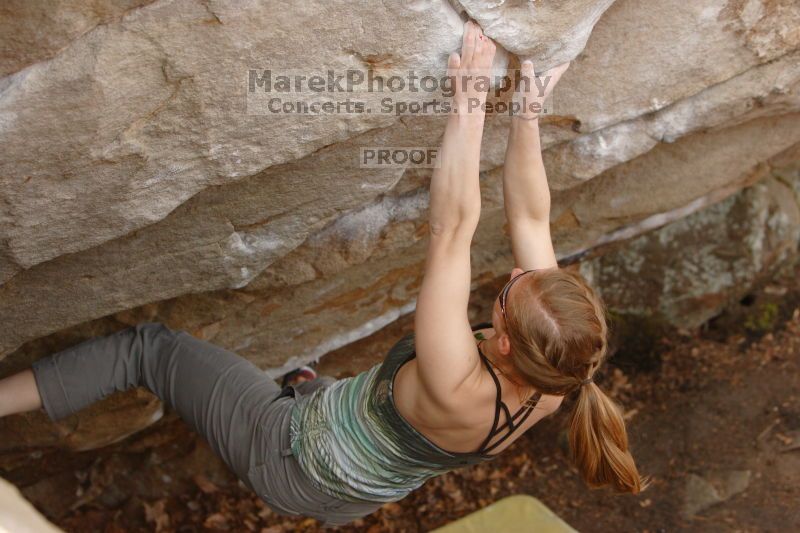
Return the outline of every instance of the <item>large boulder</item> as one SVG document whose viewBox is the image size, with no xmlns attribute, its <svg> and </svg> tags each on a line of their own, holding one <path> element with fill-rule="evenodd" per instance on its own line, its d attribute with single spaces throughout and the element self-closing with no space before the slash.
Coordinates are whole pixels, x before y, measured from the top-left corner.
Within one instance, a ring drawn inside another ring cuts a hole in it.
<svg viewBox="0 0 800 533">
<path fill-rule="evenodd" d="M 677 327 L 696 327 L 718 314 L 723 308 L 746 295 L 756 281 L 766 278 L 796 257 L 800 240 L 800 175 L 796 169 L 791 173 L 777 172 L 774 176 L 718 203 L 690 215 L 660 229 L 635 238 L 618 249 L 581 264 L 581 271 L 599 290 L 609 308 L 614 312 L 663 320 Z"/>
<path fill-rule="evenodd" d="M 432 0 L 375 5 L 350 0 L 310 1 L 287 8 L 285 3 L 230 0 L 59 2 L 6 2 L 0 9 L 0 26 L 17 30 L 0 32 L 0 143 L 0 360 L 0 376 L 20 368 L 39 357 L 85 338 L 144 320 L 158 320 L 229 348 L 275 374 L 364 337 L 413 310 L 424 260 L 429 170 L 412 168 L 360 168 L 357 155 L 364 146 L 437 146 L 444 126 L 442 117 L 371 114 L 307 115 L 250 113 L 247 106 L 248 69 L 363 69 L 382 77 L 398 69 L 443 72 L 448 54 L 459 48 L 463 17 L 471 16 L 496 38 L 503 51 L 498 70 L 533 56 L 539 69 L 573 60 L 553 98 L 554 112 L 541 123 L 545 156 L 553 192 L 553 234 L 558 256 L 568 262 L 617 242 L 616 255 L 592 267 L 611 287 L 634 280 L 617 266 L 650 250 L 666 261 L 655 240 L 669 237 L 700 248 L 709 234 L 723 240 L 759 235 L 757 225 L 740 220 L 737 230 L 711 230 L 728 217 L 767 216 L 775 181 L 732 199 L 739 191 L 800 160 L 800 6 L 794 1 L 565 0 L 558 2 L 484 2 Z M 487 120 L 482 158 L 483 219 L 475 240 L 473 266 L 476 289 L 513 267 L 502 208 L 501 176 L 509 117 L 495 116 Z M 734 291 L 734 284 L 700 285 L 684 298 L 662 280 L 691 274 L 691 264 L 654 266 L 651 310 L 694 325 L 716 310 L 705 295 Z M 109 433 L 70 436 L 74 448 L 103 444 L 156 418 L 160 406 L 145 401 L 141 416 Z M 698 215 L 709 230 L 673 229 L 629 240 L 720 202 L 715 215 Z M 754 278 L 771 264 L 745 244 L 734 248 L 747 266 L 735 282 Z M 51 444 L 52 435 L 31 431 L 19 439 Z M 792 254 L 788 239 L 780 238 L 782 256 Z M 139 400 L 129 398 L 124 409 L 136 409 Z M 725 271 L 709 259 L 710 272 Z"/>
<path fill-rule="evenodd" d="M 485 33 L 522 59 L 531 59 L 537 71 L 544 71 L 557 65 L 573 60 L 584 48 L 594 26 L 608 7 L 613 4 L 615 0 L 561 0 L 557 2 L 539 2 L 524 0 L 515 0 L 495 2 L 487 2 L 479 0 L 455 0 L 451 2 L 456 8 L 464 11 L 481 26 Z"/>
</svg>

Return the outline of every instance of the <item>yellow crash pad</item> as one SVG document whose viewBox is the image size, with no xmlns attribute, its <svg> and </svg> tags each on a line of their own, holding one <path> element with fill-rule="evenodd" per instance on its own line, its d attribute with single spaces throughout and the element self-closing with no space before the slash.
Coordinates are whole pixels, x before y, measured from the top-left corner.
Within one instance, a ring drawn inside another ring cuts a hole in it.
<svg viewBox="0 0 800 533">
<path fill-rule="evenodd" d="M 515 495 L 507 497 L 456 521 L 435 530 L 431 533 L 578 533 L 535 497 L 527 495 Z"/>
</svg>

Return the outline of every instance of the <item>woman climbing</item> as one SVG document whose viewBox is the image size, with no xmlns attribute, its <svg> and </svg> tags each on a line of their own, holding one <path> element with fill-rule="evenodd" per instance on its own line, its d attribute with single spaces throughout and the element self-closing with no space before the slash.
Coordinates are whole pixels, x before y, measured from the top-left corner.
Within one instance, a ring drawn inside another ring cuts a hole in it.
<svg viewBox="0 0 800 533">
<path fill-rule="evenodd" d="M 470 247 L 481 209 L 478 174 L 484 114 L 486 87 L 457 83 L 453 102 L 460 111 L 449 116 L 441 148 L 441 165 L 433 173 L 430 188 L 430 234 L 424 276 L 417 302 L 414 333 L 398 341 L 382 363 L 350 379 L 317 378 L 280 387 L 248 361 L 221 348 L 158 324 L 142 324 L 103 338 L 96 338 L 35 362 L 33 368 L 0 381 L 0 416 L 41 408 L 57 421 L 116 391 L 142 386 L 151 390 L 205 438 L 233 472 L 278 513 L 307 515 L 332 525 L 343 524 L 377 510 L 383 503 L 399 500 L 432 477 L 463 466 L 490 461 L 538 421 L 557 410 L 565 394 L 577 393 L 569 434 L 573 460 L 589 486 L 611 485 L 619 491 L 637 493 L 646 486 L 630 456 L 624 423 L 617 406 L 591 380 L 606 356 L 607 332 L 602 303 L 581 277 L 558 268 L 549 232 L 549 191 L 541 156 L 538 117 L 529 107 L 512 118 L 503 180 L 505 205 L 516 266 L 494 305 L 491 323 L 471 328 L 467 313 L 470 290 Z M 457 80 L 489 75 L 496 47 L 475 24 L 466 23 L 461 54 L 452 54 L 447 67 Z M 542 102 L 534 83 L 521 83 L 518 98 Z M 565 64 L 550 72 L 549 93 L 566 68 Z M 529 80 L 534 76 L 532 64 L 524 62 L 521 75 Z"/>
</svg>

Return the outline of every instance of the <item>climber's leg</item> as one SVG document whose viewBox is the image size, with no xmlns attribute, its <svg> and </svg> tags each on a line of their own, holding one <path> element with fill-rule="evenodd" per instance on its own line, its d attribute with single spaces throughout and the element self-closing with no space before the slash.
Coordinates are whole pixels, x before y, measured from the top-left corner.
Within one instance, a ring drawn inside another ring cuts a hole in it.
<svg viewBox="0 0 800 533">
<path fill-rule="evenodd" d="M 41 401 L 32 371 L 28 369 L 0 380 L 0 417 L 35 410 L 41 407 Z"/>
<path fill-rule="evenodd" d="M 229 465 L 240 478 L 246 476 L 253 454 L 261 453 L 263 435 L 259 422 L 269 404 L 281 391 L 280 387 L 253 364 L 237 355 L 183 332 L 175 332 L 160 324 L 150 323 L 128 328 L 109 336 L 90 340 L 35 362 L 33 370 L 45 410 L 52 420 L 61 419 L 114 392 L 143 385 L 177 411 L 179 415 L 207 440 L 216 453 Z"/>
</svg>

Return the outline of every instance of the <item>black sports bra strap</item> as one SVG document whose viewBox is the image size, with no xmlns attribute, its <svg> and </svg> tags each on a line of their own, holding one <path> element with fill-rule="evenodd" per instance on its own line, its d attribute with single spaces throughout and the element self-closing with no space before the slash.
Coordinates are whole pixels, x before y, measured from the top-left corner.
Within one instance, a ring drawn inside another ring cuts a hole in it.
<svg viewBox="0 0 800 533">
<path fill-rule="evenodd" d="M 511 428 L 511 431 L 514 431 L 514 424 L 513 419 L 519 416 L 519 412 L 512 417 L 510 411 L 505 403 L 501 401 L 500 406 L 504 410 L 506 417 L 506 422 L 503 427 L 507 426 Z M 499 432 L 501 428 L 497 428 L 495 432 Z"/>
<path fill-rule="evenodd" d="M 514 420 L 523 413 L 525 407 L 534 408 L 541 398 L 542 394 L 541 392 L 537 391 L 530 400 L 526 401 L 526 402 L 522 407 L 514 416 L 511 420 Z"/>
<path fill-rule="evenodd" d="M 511 436 L 515 430 L 517 428 L 523 425 L 525 421 L 530 415 L 541 397 L 541 393 L 537 392 L 534 396 L 534 400 L 532 404 L 524 406 L 517 411 L 513 418 L 516 418 L 522 415 L 520 419 L 515 426 L 506 425 L 498 429 L 495 435 L 501 431 L 506 427 L 510 428 L 506 434 L 486 448 L 481 450 L 481 453 L 487 453 L 493 450 Z"/>
<path fill-rule="evenodd" d="M 496 398 L 495 414 L 493 423 L 489 433 L 482 443 L 477 453 L 487 453 L 494 449 L 510 437 L 517 428 L 521 426 L 530 415 L 536 405 L 542 396 L 541 392 L 536 392 L 533 397 L 531 402 L 523 406 L 512 416 L 507 406 L 502 400 L 502 391 L 500 382 L 491 365 L 488 359 L 478 347 L 479 354 L 495 384 L 497 393 Z M 506 420 L 502 426 L 498 427 L 501 408 L 505 412 Z M 508 427 L 508 432 L 492 444 L 492 439 Z"/>
<path fill-rule="evenodd" d="M 537 391 L 533 396 L 531 401 L 524 405 L 512 416 L 507 406 L 502 400 L 502 391 L 501 384 L 488 359 L 483 353 L 478 345 L 479 354 L 489 373 L 496 387 L 496 396 L 495 415 L 491 430 L 479 448 L 478 453 L 486 454 L 507 440 L 517 428 L 521 426 L 530 415 L 540 399 L 543 393 Z M 471 327 L 473 331 L 477 329 L 482 329 L 493 326 L 489 323 L 482 323 Z M 506 416 L 506 421 L 502 426 L 498 427 L 501 408 Z M 492 444 L 492 439 L 498 435 L 508 427 L 508 432 Z"/>
<path fill-rule="evenodd" d="M 496 428 L 499 422 L 501 404 L 505 409 L 508 414 L 508 410 L 502 402 L 501 387 L 499 380 L 495 374 L 488 360 L 479 348 L 479 352 L 480 356 L 491 376 L 495 384 L 497 392 L 494 420 L 490 431 L 486 438 L 482 443 L 479 449 L 478 453 L 481 453 L 495 435 Z"/>
</svg>

